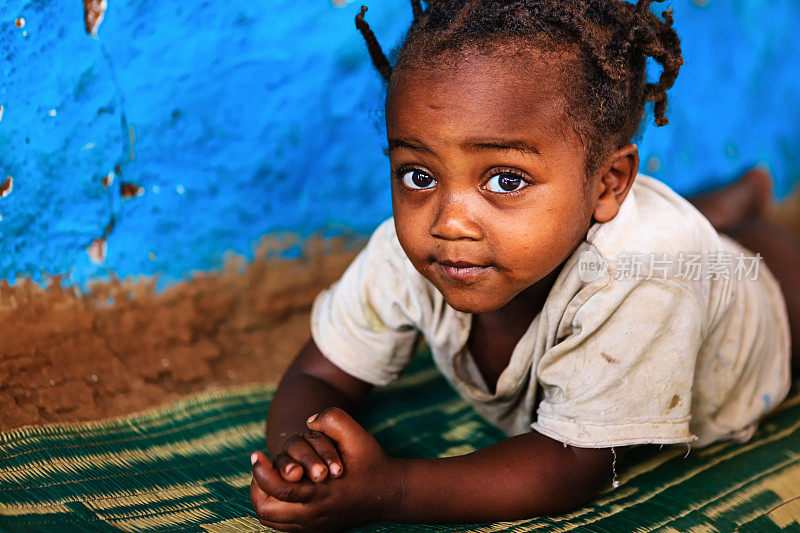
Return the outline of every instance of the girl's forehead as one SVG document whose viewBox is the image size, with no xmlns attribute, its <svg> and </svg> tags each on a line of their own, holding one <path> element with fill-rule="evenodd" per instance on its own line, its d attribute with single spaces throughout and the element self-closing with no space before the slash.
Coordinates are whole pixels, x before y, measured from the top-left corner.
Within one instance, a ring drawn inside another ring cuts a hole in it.
<svg viewBox="0 0 800 533">
<path fill-rule="evenodd" d="M 490 132 L 497 135 L 518 135 L 534 131 L 549 134 L 561 132 L 566 124 L 564 88 L 561 80 L 565 78 L 558 63 L 543 55 L 499 54 L 487 55 L 475 54 L 456 61 L 444 61 L 411 68 L 406 67 L 393 73 L 387 97 L 387 126 L 390 130 L 416 128 L 425 120 L 436 120 L 443 131 L 450 131 L 456 135 L 460 129 L 469 135 L 479 132 Z"/>
<path fill-rule="evenodd" d="M 401 74 L 440 78 L 465 76 L 509 76 L 519 78 L 534 76 L 545 76 L 554 78 L 571 63 L 572 56 L 569 52 L 551 51 L 524 45 L 507 45 L 505 46 L 476 46 L 444 51 L 431 55 L 418 54 L 401 62 L 392 77 L 392 86 L 396 84 L 396 77 L 404 79 L 408 77 Z"/>
</svg>

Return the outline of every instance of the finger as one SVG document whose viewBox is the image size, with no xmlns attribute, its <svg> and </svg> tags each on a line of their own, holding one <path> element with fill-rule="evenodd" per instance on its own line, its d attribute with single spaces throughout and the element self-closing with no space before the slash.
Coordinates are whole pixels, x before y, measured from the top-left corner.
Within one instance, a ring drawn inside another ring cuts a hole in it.
<svg viewBox="0 0 800 533">
<path fill-rule="evenodd" d="M 254 508 L 256 515 L 261 522 L 266 521 L 278 524 L 291 525 L 297 525 L 302 522 L 304 509 L 303 504 L 281 501 L 267 495 L 265 498 L 259 498 Z"/>
<path fill-rule="evenodd" d="M 306 422 L 309 428 L 323 433 L 338 443 L 340 451 L 345 452 L 350 442 L 357 441 L 363 441 L 363 439 L 371 439 L 371 435 L 349 415 L 342 409 L 335 407 L 325 409 L 319 413 L 310 417 Z"/>
<path fill-rule="evenodd" d="M 250 489 L 250 498 L 251 504 L 254 510 L 257 509 L 262 500 L 266 499 L 268 496 L 259 486 L 254 477 L 251 482 Z"/>
<path fill-rule="evenodd" d="M 343 464 L 338 451 L 334 442 L 330 437 L 318 431 L 310 431 L 307 433 L 303 434 L 305 440 L 309 443 L 316 453 L 324 462 L 328 467 L 327 469 L 330 473 L 332 477 L 338 477 L 342 474 L 343 468 Z"/>
<path fill-rule="evenodd" d="M 302 465 L 309 478 L 313 481 L 318 482 L 323 480 L 327 477 L 328 471 L 327 465 L 305 438 L 305 434 L 292 437 L 284 446 L 283 453 L 287 455 Z"/>
<path fill-rule="evenodd" d="M 289 456 L 284 453 L 278 453 L 273 461 L 273 464 L 280 473 L 283 478 L 287 481 L 294 482 L 298 481 L 302 478 L 304 470 L 300 464 Z"/>
<path fill-rule="evenodd" d="M 265 515 L 265 510 L 262 505 L 271 497 L 261 489 L 254 478 L 252 479 L 250 487 L 250 499 L 252 507 L 260 523 L 267 526 L 280 531 L 289 531 L 291 527 L 297 524 L 273 521 L 270 517 Z"/>
<path fill-rule="evenodd" d="M 292 524 L 275 522 L 271 522 L 267 520 L 259 519 L 259 521 L 261 524 L 274 530 L 285 532 L 297 532 L 304 531 L 303 526 L 296 524 Z"/>
<path fill-rule="evenodd" d="M 270 496 L 263 492 L 259 487 L 254 478 L 250 488 L 250 497 L 253 508 L 260 523 L 267 526 L 280 531 L 296 531 L 300 529 L 300 525 L 292 522 L 280 522 L 275 520 L 267 514 L 271 511 L 263 506 L 270 497 Z"/>
<path fill-rule="evenodd" d="M 253 476 L 261 489 L 269 495 L 283 502 L 299 502 L 306 501 L 312 496 L 314 489 L 314 484 L 308 481 L 290 482 L 285 481 L 264 454 L 257 451 L 252 454 L 251 457 Z"/>
</svg>

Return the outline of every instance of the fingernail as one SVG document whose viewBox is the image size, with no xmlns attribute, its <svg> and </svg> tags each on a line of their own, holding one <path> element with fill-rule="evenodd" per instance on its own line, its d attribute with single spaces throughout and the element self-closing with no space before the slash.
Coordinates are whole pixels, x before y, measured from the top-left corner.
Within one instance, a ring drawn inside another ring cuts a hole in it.
<svg viewBox="0 0 800 533">
<path fill-rule="evenodd" d="M 320 478 L 323 474 L 324 470 L 324 467 L 317 465 L 315 465 L 312 470 L 313 472 L 313 477 L 316 479 Z"/>
<path fill-rule="evenodd" d="M 330 473 L 334 476 L 338 476 L 341 471 L 341 469 L 339 465 L 334 463 L 329 466 Z"/>
<path fill-rule="evenodd" d="M 253 452 L 251 455 L 251 464 L 254 465 L 258 461 L 258 457 L 256 452 Z"/>
<path fill-rule="evenodd" d="M 293 464 L 289 464 L 286 469 L 286 473 L 288 474 L 294 470 L 296 470 L 295 469 L 297 465 Z"/>
<path fill-rule="evenodd" d="M 307 424 L 309 424 L 313 422 L 316 419 L 317 415 L 318 414 L 314 414 L 307 419 Z"/>
</svg>

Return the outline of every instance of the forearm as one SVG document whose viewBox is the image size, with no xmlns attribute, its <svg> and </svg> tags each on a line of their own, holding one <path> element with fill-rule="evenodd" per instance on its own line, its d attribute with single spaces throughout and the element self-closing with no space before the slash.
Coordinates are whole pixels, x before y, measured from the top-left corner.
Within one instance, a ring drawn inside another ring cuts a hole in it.
<svg viewBox="0 0 800 533">
<path fill-rule="evenodd" d="M 340 369 L 323 355 L 313 340 L 309 340 L 292 363 L 280 383 L 268 411 L 266 439 L 269 456 L 274 458 L 283 448 L 286 441 L 293 436 L 307 431 L 306 421 L 311 415 L 319 412 L 328 407 L 338 407 L 348 412 L 355 406 L 360 405 L 369 393 L 372 385 L 351 376 Z"/>
<path fill-rule="evenodd" d="M 289 373 L 283 378 L 270 405 L 268 412 L 266 438 L 268 452 L 271 458 L 281 451 L 285 442 L 294 435 L 307 431 L 306 421 L 308 417 L 328 407 L 339 407 L 349 412 L 352 407 L 344 394 L 333 386 L 313 376 L 301 373 Z"/>
<path fill-rule="evenodd" d="M 591 450 L 565 447 L 560 443 L 535 432 L 515 437 L 466 455 L 441 459 L 395 460 L 395 476 L 400 478 L 397 500 L 386 508 L 386 519 L 407 522 L 460 522 L 512 520 L 566 512 L 584 505 L 604 486 L 611 474 L 612 455 L 610 450 Z"/>
</svg>

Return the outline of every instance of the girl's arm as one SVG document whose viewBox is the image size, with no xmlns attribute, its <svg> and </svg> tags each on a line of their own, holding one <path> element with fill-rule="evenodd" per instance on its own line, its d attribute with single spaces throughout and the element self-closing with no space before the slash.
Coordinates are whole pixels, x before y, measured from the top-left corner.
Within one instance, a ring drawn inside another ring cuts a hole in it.
<svg viewBox="0 0 800 533">
<path fill-rule="evenodd" d="M 573 510 L 589 502 L 600 490 L 608 485 L 612 477 L 615 457 L 620 459 L 627 448 L 580 448 L 568 446 L 534 431 L 513 437 L 466 455 L 439 459 L 396 460 L 402 480 L 396 506 L 387 506 L 387 519 L 416 522 L 470 522 L 510 520 L 562 513 Z"/>
<path fill-rule="evenodd" d="M 561 443 L 535 432 L 517 436 L 463 456 L 433 459 L 401 459 L 388 457 L 370 434 L 343 411 L 335 408 L 324 410 L 308 421 L 308 427 L 324 433 L 336 442 L 348 469 L 341 478 L 318 483 L 307 481 L 287 483 L 259 453 L 254 454 L 251 500 L 261 523 L 282 530 L 313 531 L 335 531 L 372 520 L 438 523 L 514 520 L 567 512 L 585 504 L 609 482 L 612 476 L 614 456 L 621 457 L 625 448 L 605 449 L 566 447 Z"/>
<path fill-rule="evenodd" d="M 284 472 L 294 463 L 287 454 L 281 454 L 287 442 L 292 439 L 289 448 L 296 450 L 293 455 L 303 455 L 302 467 L 310 474 L 319 470 L 322 475 L 314 477 L 314 481 L 324 479 L 328 471 L 327 463 L 339 455 L 326 435 L 308 431 L 306 420 L 310 415 L 329 407 L 338 407 L 348 412 L 362 403 L 373 386 L 344 372 L 323 356 L 313 340 L 309 340 L 282 378 L 268 410 L 266 441 L 269 454 L 276 462 L 276 466 Z M 302 469 L 296 469 L 291 476 L 283 476 L 294 481 L 302 477 Z M 321 453 L 309 453 L 317 447 Z M 316 465 L 316 470 L 311 468 Z"/>
</svg>

